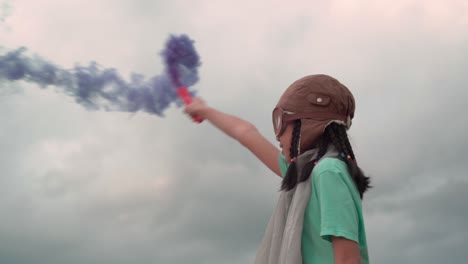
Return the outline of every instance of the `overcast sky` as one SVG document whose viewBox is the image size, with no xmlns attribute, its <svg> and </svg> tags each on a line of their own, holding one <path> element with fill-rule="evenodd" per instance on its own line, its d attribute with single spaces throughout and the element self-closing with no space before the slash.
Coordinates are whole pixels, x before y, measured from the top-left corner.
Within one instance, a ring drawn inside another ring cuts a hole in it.
<svg viewBox="0 0 468 264">
<path fill-rule="evenodd" d="M 66 68 L 95 61 L 104 67 L 116 68 L 127 80 L 132 72 L 153 76 L 162 72 L 163 66 L 159 53 L 170 33 L 187 33 L 194 41 L 202 61 L 200 81 L 194 88 L 212 106 L 250 121 L 275 144 L 270 113 L 285 88 L 295 80 L 307 74 L 324 73 L 334 76 L 350 88 L 356 99 L 356 115 L 350 133 L 359 164 L 372 179 L 373 188 L 365 196 L 363 203 L 371 262 L 380 264 L 401 263 L 421 264 L 462 263 L 467 260 L 468 178 L 468 120 L 465 109 L 468 98 L 468 2 L 464 0 L 375 0 L 239 1 L 63 0 L 1 0 L 0 42 L 3 52 L 25 45 L 29 55 L 36 54 Z M 280 180 L 237 143 L 215 129 L 208 122 L 193 124 L 176 105 L 167 110 L 164 118 L 140 112 L 135 114 L 114 112 L 88 111 L 54 86 L 43 89 L 30 83 L 2 81 L 0 87 L 0 264 L 12 264 L 195 263 L 251 263 L 277 199 Z"/>
</svg>

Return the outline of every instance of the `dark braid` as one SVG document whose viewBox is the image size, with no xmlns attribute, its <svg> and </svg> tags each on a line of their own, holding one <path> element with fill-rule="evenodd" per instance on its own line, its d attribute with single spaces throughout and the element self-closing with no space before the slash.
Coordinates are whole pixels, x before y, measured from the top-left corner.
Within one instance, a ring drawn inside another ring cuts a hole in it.
<svg viewBox="0 0 468 264">
<path fill-rule="evenodd" d="M 348 137 L 346 130 L 344 127 L 341 127 L 338 131 L 339 137 L 342 138 L 345 145 L 353 161 L 354 159 L 355 161 L 355 156 L 349 140 Z"/>
<path fill-rule="evenodd" d="M 300 120 L 295 120 L 292 135 L 290 151 L 290 155 L 291 159 L 296 158 L 300 155 L 299 150 L 300 138 L 301 122 Z"/>
<path fill-rule="evenodd" d="M 335 144 L 341 153 L 345 154 L 345 158 L 341 156 L 341 158 L 351 159 L 354 160 L 354 153 L 352 153 L 352 149 L 348 139 L 346 131 L 344 126 L 336 124 L 337 123 L 332 123 L 331 125 L 330 123 L 330 128 Z"/>
<path fill-rule="evenodd" d="M 306 181 L 310 176 L 313 169 L 319 160 L 324 156 L 328 149 L 330 143 L 334 145 L 340 154 L 339 158 L 347 164 L 348 170 L 359 192 L 361 198 L 362 200 L 364 192 L 370 187 L 370 178 L 364 175 L 361 169 L 357 165 L 354 153 L 348 138 L 345 126 L 336 123 L 332 123 L 327 126 L 317 145 L 318 150 L 317 157 L 313 160 L 305 164 L 299 178 L 299 182 Z M 281 190 L 289 191 L 295 187 L 298 182 L 296 161 L 293 161 L 289 166 L 282 183 Z M 300 122 L 296 121 L 293 133 L 290 152 L 291 158 L 297 157 L 299 155 L 298 150 L 300 126 Z"/>
<path fill-rule="evenodd" d="M 296 161 L 292 159 L 299 157 L 298 156 L 300 155 L 298 148 L 300 143 L 300 139 L 301 121 L 299 120 L 295 120 L 292 135 L 290 151 L 290 157 L 292 160 L 290 164 L 282 182 L 281 190 L 285 190 L 288 191 L 295 187 L 298 179 L 297 174 L 297 170 Z"/>
<path fill-rule="evenodd" d="M 361 198 L 362 200 L 364 192 L 370 187 L 370 178 L 364 175 L 364 174 L 357 164 L 354 153 L 348 138 L 345 126 L 335 123 L 331 123 L 326 129 L 326 133 L 329 133 L 333 143 L 340 153 L 340 158 L 347 164 L 348 170 L 359 192 Z"/>
</svg>

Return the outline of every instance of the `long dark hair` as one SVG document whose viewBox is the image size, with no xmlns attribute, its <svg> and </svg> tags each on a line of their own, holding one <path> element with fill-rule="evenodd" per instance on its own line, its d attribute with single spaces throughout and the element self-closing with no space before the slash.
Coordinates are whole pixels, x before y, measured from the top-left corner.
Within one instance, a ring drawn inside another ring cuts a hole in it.
<svg viewBox="0 0 468 264">
<path fill-rule="evenodd" d="M 370 178 L 366 176 L 357 164 L 355 156 L 347 135 L 347 130 L 345 126 L 335 123 L 329 124 L 320 138 L 316 146 L 318 149 L 317 157 L 313 160 L 305 164 L 299 176 L 297 174 L 297 168 L 296 161 L 292 158 L 297 158 L 299 150 L 298 145 L 300 141 L 301 120 L 295 120 L 292 136 L 290 152 L 290 156 L 293 160 L 289 166 L 281 186 L 281 190 L 288 191 L 294 188 L 297 184 L 306 180 L 310 177 L 312 171 L 316 163 L 324 156 L 327 151 L 329 144 L 333 144 L 340 154 L 339 158 L 346 163 L 349 172 L 359 192 L 361 199 L 363 198 L 363 194 L 370 188 Z"/>
</svg>

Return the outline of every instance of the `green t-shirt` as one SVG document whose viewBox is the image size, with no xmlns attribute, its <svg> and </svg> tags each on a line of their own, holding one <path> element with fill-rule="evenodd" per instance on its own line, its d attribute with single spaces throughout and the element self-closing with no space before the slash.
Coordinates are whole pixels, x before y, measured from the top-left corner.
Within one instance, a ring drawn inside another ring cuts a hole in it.
<svg viewBox="0 0 468 264">
<path fill-rule="evenodd" d="M 333 264 L 333 249 L 331 241 L 331 236 L 337 236 L 346 238 L 355 241 L 359 244 L 361 260 L 361 264 L 368 264 L 369 262 L 364 223 L 362 212 L 361 200 L 357 189 L 348 171 L 347 166 L 344 162 L 336 158 L 327 157 L 322 159 L 313 169 L 311 179 L 311 194 L 305 210 L 301 250 L 302 252 L 303 264 Z M 282 176 L 284 176 L 289 165 L 285 160 L 283 155 L 279 154 L 279 164 Z"/>
</svg>

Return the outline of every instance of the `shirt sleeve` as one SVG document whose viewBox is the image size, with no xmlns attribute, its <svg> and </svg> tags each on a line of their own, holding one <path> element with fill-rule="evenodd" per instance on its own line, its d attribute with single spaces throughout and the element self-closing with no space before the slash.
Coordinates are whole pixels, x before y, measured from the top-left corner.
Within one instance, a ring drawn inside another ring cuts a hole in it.
<svg viewBox="0 0 468 264">
<path fill-rule="evenodd" d="M 287 169 L 289 165 L 286 161 L 285 158 L 281 152 L 280 152 L 278 156 L 278 161 L 281 174 L 281 178 L 282 176 L 283 178 L 286 173 Z"/>
<path fill-rule="evenodd" d="M 351 191 L 343 178 L 349 176 L 338 170 L 327 170 L 320 173 L 314 180 L 316 187 L 320 210 L 321 217 L 320 234 L 322 238 L 331 241 L 331 236 L 343 237 L 358 242 L 358 213 L 352 197 Z"/>
</svg>

